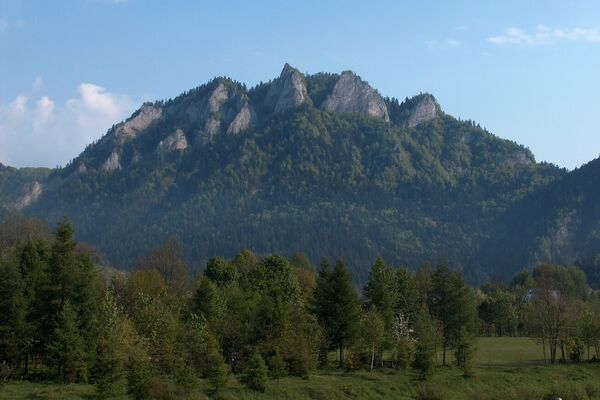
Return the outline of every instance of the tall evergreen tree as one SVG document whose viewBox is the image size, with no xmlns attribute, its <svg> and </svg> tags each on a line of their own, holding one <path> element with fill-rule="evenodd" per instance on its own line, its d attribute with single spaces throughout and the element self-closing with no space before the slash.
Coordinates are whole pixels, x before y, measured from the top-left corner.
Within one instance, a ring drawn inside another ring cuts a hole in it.
<svg viewBox="0 0 600 400">
<path fill-rule="evenodd" d="M 87 380 L 88 367 L 86 363 L 83 340 L 79 329 L 77 316 L 68 299 L 63 304 L 58 316 L 56 326 L 47 347 L 47 355 L 50 362 L 56 369 L 56 372 L 63 381 Z"/>
<path fill-rule="evenodd" d="M 25 320 L 26 314 L 26 305 L 25 298 L 23 294 L 24 288 L 24 284 L 19 270 L 14 262 L 10 262 L 0 263 L 0 360 L 6 361 L 15 369 L 20 363 L 26 339 L 24 336 L 26 332 Z"/>
<path fill-rule="evenodd" d="M 330 297 L 328 301 L 329 306 L 328 326 L 324 327 L 329 333 L 333 345 L 339 349 L 339 364 L 340 368 L 344 368 L 344 349 L 348 346 L 355 340 L 358 332 L 360 321 L 360 307 L 358 295 L 352 283 L 351 278 L 342 260 L 338 260 L 329 278 L 328 284 Z"/>
<path fill-rule="evenodd" d="M 429 307 L 431 314 L 443 323 L 443 341 L 442 346 L 443 364 L 446 365 L 446 353 L 448 349 L 454 347 L 458 341 L 463 326 L 470 333 L 474 332 L 476 308 L 474 298 L 470 288 L 465 283 L 462 274 L 455 271 L 451 271 L 447 266 L 438 266 L 432 276 L 432 285 L 429 297 Z"/>
<path fill-rule="evenodd" d="M 418 373 L 419 377 L 424 380 L 431 376 L 435 367 L 436 347 L 436 334 L 437 328 L 434 320 L 428 311 L 426 307 L 422 307 L 416 322 L 416 329 L 417 339 L 415 349 L 415 355 L 413 363 L 413 366 Z"/>
<path fill-rule="evenodd" d="M 126 354 L 123 342 L 124 338 L 120 312 L 119 308 L 111 290 L 106 290 L 103 300 L 99 309 L 99 317 L 101 329 L 96 352 L 94 371 L 94 378 L 97 385 L 98 397 L 105 398 L 119 396 L 125 394 L 125 372 L 124 367 Z"/>
<path fill-rule="evenodd" d="M 394 307 L 397 302 L 397 297 L 398 293 L 396 277 L 393 269 L 386 265 L 381 257 L 377 257 L 371 268 L 364 290 L 364 294 L 369 306 L 374 307 L 377 309 L 384 321 L 387 333 L 391 331 L 394 315 Z"/>
</svg>

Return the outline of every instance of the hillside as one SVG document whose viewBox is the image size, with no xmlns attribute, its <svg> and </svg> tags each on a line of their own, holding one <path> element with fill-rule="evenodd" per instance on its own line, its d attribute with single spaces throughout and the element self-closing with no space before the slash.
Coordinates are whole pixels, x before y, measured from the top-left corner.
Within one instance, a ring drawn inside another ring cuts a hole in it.
<svg viewBox="0 0 600 400">
<path fill-rule="evenodd" d="M 47 168 L 23 168 L 19 169 L 6 166 L 0 163 L 0 213 L 10 208 L 15 209 L 21 209 L 36 201 L 42 190 L 41 182 L 49 176 L 51 170 Z"/>
<path fill-rule="evenodd" d="M 573 171 L 549 185 L 538 190 L 525 197 L 499 218 L 498 228 L 489 241 L 489 246 L 483 245 L 481 251 L 482 258 L 497 257 L 504 265 L 513 265 L 521 263 L 524 267 L 550 261 L 567 265 L 576 264 L 584 269 L 592 286 L 600 288 L 600 159 L 596 159 Z M 510 252 L 494 252 L 489 250 L 494 244 L 498 250 L 509 248 Z"/>
<path fill-rule="evenodd" d="M 401 101 L 385 98 L 354 73 L 305 75 L 287 64 L 278 78 L 248 90 L 243 84 L 227 78 L 217 78 L 174 99 L 145 104 L 126 121 L 116 125 L 63 169 L 53 171 L 43 184 L 42 194 L 24 210 L 44 217 L 53 223 L 67 213 L 76 225 L 79 239 L 96 245 L 116 267 L 126 267 L 170 235 L 181 241 L 185 258 L 195 267 L 202 267 L 209 257 L 220 254 L 230 256 L 245 246 L 259 253 L 304 251 L 315 262 L 324 256 L 343 257 L 361 282 L 375 256 L 381 253 L 391 264 L 415 267 L 421 263 L 445 261 L 464 270 L 471 281 L 478 281 L 491 276 L 508 276 L 531 261 L 528 252 L 515 253 L 513 260 L 493 258 L 487 248 L 502 236 L 498 218 L 503 218 L 502 226 L 510 226 L 513 207 L 534 191 L 550 190 L 567 172 L 549 164 L 537 163 L 528 148 L 495 136 L 471 121 L 461 121 L 445 113 L 431 94 L 421 94 Z"/>
</svg>

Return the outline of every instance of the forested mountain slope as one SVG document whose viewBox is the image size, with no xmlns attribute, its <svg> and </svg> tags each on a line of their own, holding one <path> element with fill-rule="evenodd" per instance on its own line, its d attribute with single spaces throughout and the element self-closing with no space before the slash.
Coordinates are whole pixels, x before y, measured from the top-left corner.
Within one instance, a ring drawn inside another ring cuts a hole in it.
<svg viewBox="0 0 600 400">
<path fill-rule="evenodd" d="M 549 261 L 566 265 L 577 264 L 585 271 L 592 286 L 600 286 L 600 159 L 595 159 L 545 187 L 539 189 L 518 202 L 499 219 L 498 227 L 486 245 L 481 248 L 481 258 L 507 265 L 523 264 L 529 266 Z M 501 249 L 511 249 L 508 252 Z"/>
<path fill-rule="evenodd" d="M 130 119 L 117 125 L 64 168 L 53 172 L 44 182 L 42 194 L 25 209 L 27 213 L 43 216 L 52 224 L 67 214 L 73 219 L 80 239 L 96 245 L 115 266 L 126 267 L 168 236 L 175 236 L 181 243 L 186 260 L 201 268 L 209 257 L 221 254 L 229 257 L 245 246 L 259 253 L 305 251 L 314 262 L 325 256 L 344 258 L 358 280 L 362 282 L 375 255 L 382 255 L 392 264 L 416 267 L 419 263 L 445 261 L 464 270 L 470 280 L 480 280 L 487 276 L 508 276 L 531 261 L 526 251 L 509 260 L 491 257 L 494 241 L 503 240 L 502 227 L 509 227 L 513 207 L 530 194 L 562 179 L 567 172 L 549 164 L 537 163 L 528 148 L 499 138 L 470 121 L 462 121 L 444 113 L 434 97 L 426 93 L 400 101 L 383 97 L 354 73 L 304 75 L 287 64 L 278 78 L 248 90 L 244 84 L 221 77 L 170 100 L 144 104 Z"/>
</svg>

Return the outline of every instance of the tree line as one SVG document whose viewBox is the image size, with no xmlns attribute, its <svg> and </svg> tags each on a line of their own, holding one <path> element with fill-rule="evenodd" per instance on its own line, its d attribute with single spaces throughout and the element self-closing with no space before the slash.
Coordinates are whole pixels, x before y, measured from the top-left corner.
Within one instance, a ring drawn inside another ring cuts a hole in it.
<svg viewBox="0 0 600 400">
<path fill-rule="evenodd" d="M 177 241 L 167 240 L 135 264 L 137 268 L 127 273 L 97 268 L 92 250 L 73 239 L 73 227 L 66 219 L 51 234 L 36 220 L 16 219 L 4 221 L 0 230 L 0 380 L 42 377 L 65 382 L 89 382 L 95 384 L 101 398 L 129 393 L 133 398 L 186 398 L 196 391 L 204 378 L 215 391 L 236 379 L 253 390 L 264 391 L 270 381 L 289 375 L 308 378 L 317 368 L 339 368 L 349 370 L 387 368 L 414 374 L 420 379 L 428 379 L 439 364 L 454 364 L 471 376 L 477 335 L 527 335 L 540 341 L 548 363 L 591 360 L 600 358 L 600 325 L 598 297 L 586 284 L 585 275 L 577 268 L 545 265 L 517 274 L 510 284 L 488 283 L 477 289 L 466 284 L 461 273 L 443 265 L 424 265 L 416 271 L 388 266 L 382 258 L 375 259 L 364 287 L 357 291 L 343 260 L 323 260 L 317 270 L 301 252 L 287 258 L 276 254 L 259 256 L 245 249 L 232 259 L 212 257 L 203 272 L 192 278 L 187 265 L 180 259 Z"/>
</svg>

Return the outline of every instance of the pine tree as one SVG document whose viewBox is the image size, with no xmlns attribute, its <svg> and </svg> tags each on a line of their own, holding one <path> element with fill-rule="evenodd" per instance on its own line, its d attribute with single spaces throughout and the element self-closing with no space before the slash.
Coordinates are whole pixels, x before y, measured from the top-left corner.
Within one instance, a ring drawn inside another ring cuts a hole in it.
<svg viewBox="0 0 600 400">
<path fill-rule="evenodd" d="M 13 369 L 19 365 L 26 337 L 24 337 L 25 331 L 26 301 L 23 294 L 24 288 L 24 284 L 20 272 L 13 262 L 10 261 L 0 265 L 0 360 L 7 361 Z"/>
<path fill-rule="evenodd" d="M 435 333 L 437 329 L 435 322 L 430 315 L 426 307 L 422 307 L 418 317 L 416 327 L 417 339 L 415 349 L 415 357 L 413 362 L 413 366 L 422 380 L 428 379 L 433 372 L 435 366 L 436 348 L 436 335 Z"/>
<path fill-rule="evenodd" d="M 445 266 L 439 266 L 432 276 L 432 285 L 429 297 L 429 308 L 432 316 L 442 322 L 443 326 L 443 364 L 446 365 L 446 351 L 450 348 L 455 347 L 459 337 L 461 329 L 465 327 L 470 334 L 474 329 L 476 308 L 474 298 L 470 288 L 465 284 L 463 276 L 458 272 L 452 271 Z"/>
<path fill-rule="evenodd" d="M 334 344 L 339 350 L 339 364 L 340 368 L 344 368 L 344 352 L 345 346 L 351 345 L 357 336 L 360 322 L 360 306 L 358 296 L 352 283 L 351 278 L 342 260 L 338 260 L 333 271 L 329 277 L 328 287 L 330 296 L 327 307 L 329 314 L 327 317 L 329 326 L 324 328 L 329 331 L 329 336 Z"/>
<path fill-rule="evenodd" d="M 257 352 L 255 352 L 248 362 L 248 364 L 245 369 L 245 374 L 242 380 L 245 385 L 250 388 L 257 391 L 264 392 L 266 389 L 268 377 L 267 373 L 267 369 L 264 360 L 261 355 Z"/>
<path fill-rule="evenodd" d="M 327 259 L 324 259 L 321 264 L 313 297 L 310 307 L 311 311 L 324 331 L 319 348 L 319 365 L 322 367 L 327 365 L 327 358 L 330 347 L 331 340 L 330 335 L 332 322 L 331 321 L 331 308 L 330 285 L 331 267 Z"/>
<path fill-rule="evenodd" d="M 214 326 L 221 316 L 224 309 L 223 301 L 216 285 L 209 279 L 203 276 L 192 300 L 191 311 L 201 317 L 206 321 L 214 328 Z"/>
<path fill-rule="evenodd" d="M 394 271 L 390 267 L 386 265 L 381 257 L 377 257 L 370 270 L 367 282 L 364 289 L 364 294 L 369 306 L 374 306 L 382 316 L 386 325 L 387 331 L 390 331 L 394 315 L 394 306 L 396 305 L 398 292 L 396 282 L 396 277 Z"/>
<path fill-rule="evenodd" d="M 122 342 L 124 338 L 121 326 L 121 318 L 117 303 L 111 291 L 107 289 L 100 308 L 100 319 L 101 333 L 98 342 L 96 353 L 94 372 L 94 376 L 99 397 L 104 398 L 123 395 L 125 391 L 125 373 L 124 369 L 125 357 L 125 350 Z"/>
<path fill-rule="evenodd" d="M 56 369 L 58 374 L 62 380 L 66 381 L 87 380 L 87 366 L 85 362 L 85 355 L 83 343 L 79 329 L 77 316 L 69 301 L 65 300 L 57 319 L 55 328 L 47 346 L 48 357 L 51 363 Z"/>
<path fill-rule="evenodd" d="M 457 366 L 463 370 L 464 377 L 469 377 L 473 376 L 473 361 L 475 350 L 474 346 L 475 342 L 473 336 L 466 327 L 462 327 L 461 329 L 455 345 L 455 358 Z"/>
<path fill-rule="evenodd" d="M 212 335 L 207 335 L 206 340 L 206 348 L 207 370 L 206 376 L 212 385 L 214 390 L 218 390 L 227 384 L 229 372 L 229 366 L 225 363 L 217 342 Z"/>
</svg>

